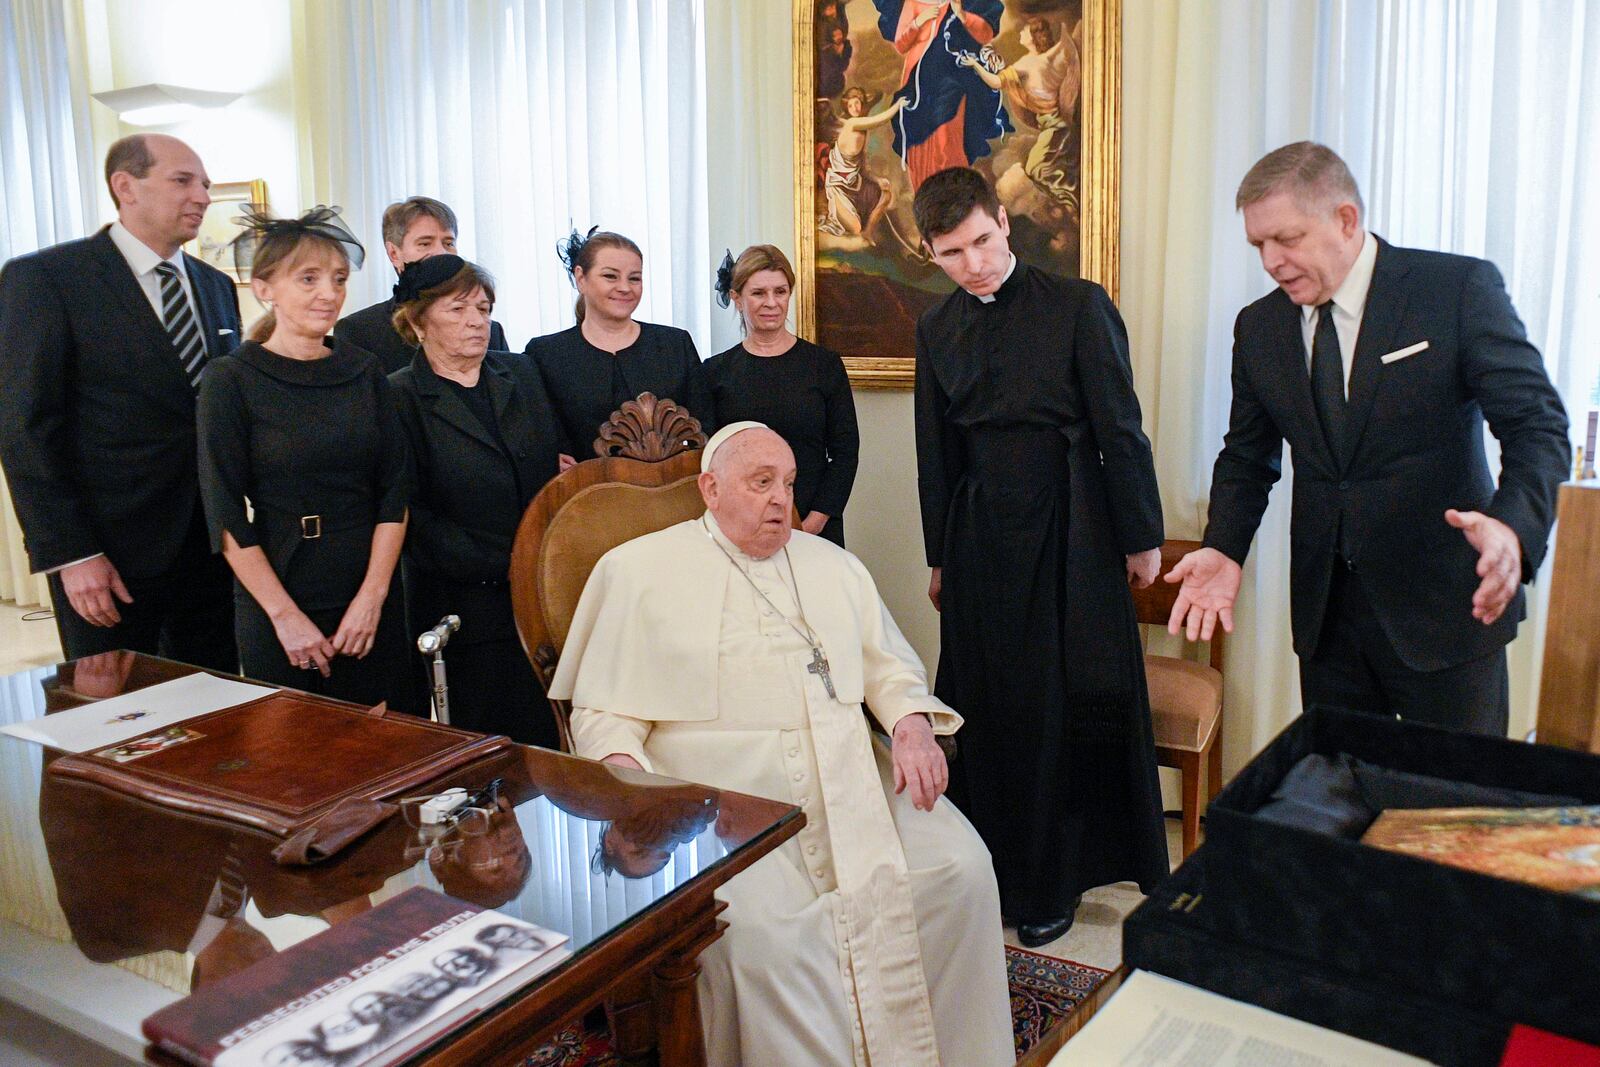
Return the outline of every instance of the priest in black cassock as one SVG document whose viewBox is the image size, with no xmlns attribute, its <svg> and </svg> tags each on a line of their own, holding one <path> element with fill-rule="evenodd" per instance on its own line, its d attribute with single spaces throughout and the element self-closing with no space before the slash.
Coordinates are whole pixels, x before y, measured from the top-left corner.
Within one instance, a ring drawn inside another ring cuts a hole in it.
<svg viewBox="0 0 1600 1067">
<path fill-rule="evenodd" d="M 928 252 L 960 288 L 922 317 L 917 328 L 915 400 L 920 496 L 932 600 L 941 613 L 941 652 L 935 692 L 965 717 L 949 793 L 984 838 L 996 865 L 1003 912 L 1027 947 L 1051 942 L 1067 932 L 1084 889 L 1129 880 L 1148 891 L 1168 870 L 1148 698 L 1129 585 L 1148 586 L 1159 571 L 1163 524 L 1150 444 L 1142 431 L 1123 322 L 1106 292 L 1093 282 L 1061 278 L 1018 261 L 1008 248 L 1009 220 L 985 178 L 969 168 L 951 168 L 930 177 L 915 194 L 914 215 Z"/>
</svg>

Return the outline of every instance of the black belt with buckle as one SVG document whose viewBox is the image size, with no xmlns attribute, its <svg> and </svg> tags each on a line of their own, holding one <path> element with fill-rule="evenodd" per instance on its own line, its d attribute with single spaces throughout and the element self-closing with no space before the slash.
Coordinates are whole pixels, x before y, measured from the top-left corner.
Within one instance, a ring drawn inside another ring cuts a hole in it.
<svg viewBox="0 0 1600 1067">
<path fill-rule="evenodd" d="M 306 540 L 319 539 L 322 535 L 322 517 L 319 513 L 312 515 L 302 515 L 299 519 L 302 538 Z"/>
</svg>

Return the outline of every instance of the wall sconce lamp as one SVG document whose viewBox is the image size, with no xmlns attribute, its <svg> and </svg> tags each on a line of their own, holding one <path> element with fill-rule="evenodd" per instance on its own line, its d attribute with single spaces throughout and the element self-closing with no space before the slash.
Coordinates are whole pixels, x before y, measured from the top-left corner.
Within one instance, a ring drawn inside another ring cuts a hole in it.
<svg viewBox="0 0 1600 1067">
<path fill-rule="evenodd" d="M 95 99 L 117 112 L 124 122 L 138 126 L 156 126 L 173 124 L 195 117 L 203 110 L 222 108 L 240 97 L 240 93 L 208 91 L 163 84 L 153 83 L 135 87 L 92 93 Z"/>
</svg>

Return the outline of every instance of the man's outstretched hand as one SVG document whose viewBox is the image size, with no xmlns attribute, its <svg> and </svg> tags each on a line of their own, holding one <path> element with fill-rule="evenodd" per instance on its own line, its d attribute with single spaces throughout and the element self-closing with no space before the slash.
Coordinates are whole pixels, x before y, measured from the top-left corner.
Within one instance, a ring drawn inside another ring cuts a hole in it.
<svg viewBox="0 0 1600 1067">
<path fill-rule="evenodd" d="M 1203 547 L 1184 556 L 1163 579 L 1168 582 L 1182 582 L 1181 587 L 1168 621 L 1168 632 L 1175 634 L 1184 631 L 1189 641 L 1210 640 L 1219 621 L 1227 634 L 1233 631 L 1232 610 L 1238 595 L 1242 577 L 1242 567 L 1216 548 Z"/>
<path fill-rule="evenodd" d="M 1494 623 L 1503 613 L 1520 586 L 1522 570 L 1522 549 L 1517 534 L 1504 522 L 1476 511 L 1463 512 L 1448 508 L 1443 515 L 1447 523 L 1463 531 L 1469 543 L 1479 554 L 1476 572 L 1482 580 L 1472 599 L 1472 616 L 1486 625 Z"/>
</svg>

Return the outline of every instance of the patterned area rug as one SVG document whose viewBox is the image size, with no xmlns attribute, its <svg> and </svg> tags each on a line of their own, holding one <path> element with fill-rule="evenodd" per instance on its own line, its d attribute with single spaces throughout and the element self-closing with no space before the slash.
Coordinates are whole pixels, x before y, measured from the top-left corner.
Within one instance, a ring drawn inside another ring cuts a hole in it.
<svg viewBox="0 0 1600 1067">
<path fill-rule="evenodd" d="M 1029 1051 L 1050 1028 L 1063 1019 L 1108 977 L 1110 971 L 1013 947 L 1007 945 L 1006 952 L 1014 1037 L 1018 1058 Z"/>
<path fill-rule="evenodd" d="M 1109 971 L 1008 946 L 1006 953 L 1015 1044 L 1019 1057 L 1031 1049 L 1048 1030 L 1067 1015 L 1104 981 Z M 523 1067 L 616 1067 L 619 1063 L 600 1019 L 595 1027 L 573 1026 L 560 1033 L 556 1039 L 529 1058 Z"/>
</svg>

